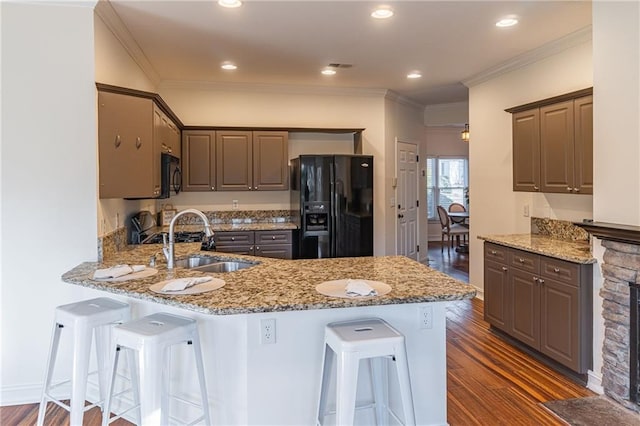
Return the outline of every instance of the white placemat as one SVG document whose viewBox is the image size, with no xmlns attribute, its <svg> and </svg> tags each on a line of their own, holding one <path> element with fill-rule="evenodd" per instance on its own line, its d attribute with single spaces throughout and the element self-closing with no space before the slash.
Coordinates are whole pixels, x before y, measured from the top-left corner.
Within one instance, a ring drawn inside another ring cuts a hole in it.
<svg viewBox="0 0 640 426">
<path fill-rule="evenodd" d="M 377 294 L 376 296 L 351 296 L 346 294 L 346 287 L 349 280 L 347 279 L 343 279 L 341 280 L 326 281 L 316 285 L 316 291 L 324 295 L 331 297 L 354 299 L 366 299 L 381 296 L 388 293 L 393 289 L 388 284 L 379 281 L 365 280 L 360 280 L 365 282 L 370 286 L 376 290 Z"/>
<path fill-rule="evenodd" d="M 102 281 L 111 282 L 122 282 L 135 279 L 140 279 L 150 277 L 158 273 L 158 269 L 147 267 L 144 270 L 140 271 L 114 278 L 91 278 L 97 281 L 104 282 Z"/>
<path fill-rule="evenodd" d="M 221 279 L 212 277 L 210 281 L 203 283 L 194 285 L 183 290 L 177 291 L 162 291 L 163 287 L 171 280 L 167 280 L 159 282 L 150 286 L 149 289 L 154 292 L 159 294 L 168 295 L 185 295 L 198 294 L 216 290 L 223 287 L 225 285 L 225 281 Z"/>
</svg>

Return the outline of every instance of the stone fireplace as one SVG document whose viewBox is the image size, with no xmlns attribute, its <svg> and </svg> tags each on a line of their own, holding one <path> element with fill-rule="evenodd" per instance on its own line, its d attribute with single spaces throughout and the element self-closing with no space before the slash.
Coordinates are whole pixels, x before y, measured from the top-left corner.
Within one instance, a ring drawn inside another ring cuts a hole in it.
<svg viewBox="0 0 640 426">
<path fill-rule="evenodd" d="M 575 225 L 583 227 L 590 233 L 602 240 L 602 245 L 605 249 L 602 267 L 604 281 L 600 294 L 603 299 L 603 313 L 605 330 L 602 352 L 603 359 L 602 376 L 602 385 L 606 395 L 631 410 L 640 411 L 640 379 L 639 375 L 640 331 L 639 305 L 640 283 L 640 227 L 597 222 L 586 222 Z"/>
</svg>

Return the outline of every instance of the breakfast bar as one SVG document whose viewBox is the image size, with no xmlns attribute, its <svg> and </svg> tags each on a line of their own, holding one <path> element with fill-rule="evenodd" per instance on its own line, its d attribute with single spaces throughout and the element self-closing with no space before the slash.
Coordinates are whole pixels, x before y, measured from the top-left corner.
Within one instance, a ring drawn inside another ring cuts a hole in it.
<svg viewBox="0 0 640 426">
<path fill-rule="evenodd" d="M 445 308 L 447 302 L 472 298 L 476 293 L 472 287 L 405 257 L 392 256 L 301 260 L 284 260 L 199 251 L 199 244 L 181 244 L 176 247 L 176 259 L 189 255 L 213 256 L 220 260 L 241 260 L 252 264 L 248 268 L 226 273 L 206 273 L 184 268 L 169 270 L 161 263 L 156 268 L 158 272 L 149 277 L 118 282 L 97 281 L 92 278 L 95 270 L 119 264 L 146 264 L 159 249 L 158 245 L 143 246 L 115 254 L 104 263 L 84 262 L 63 275 L 63 281 L 107 292 L 130 303 L 136 316 L 165 311 L 198 319 L 203 352 L 212 419 L 214 424 L 236 425 L 283 424 L 298 425 L 315 423 L 320 384 L 325 325 L 331 322 L 369 317 L 382 318 L 405 335 L 417 424 L 446 425 L 446 381 Z M 368 280 L 388 284 L 392 290 L 387 294 L 369 297 L 330 297 L 317 292 L 315 287 L 324 282 L 343 279 Z M 152 285 L 169 279 L 201 276 L 205 274 L 224 281 L 224 287 L 208 292 L 188 295 L 164 294 L 149 290 Z M 198 384 L 186 381 L 190 374 L 172 378 L 172 386 L 188 395 Z M 172 361 L 191 369 L 193 362 L 188 353 L 172 353 Z M 356 412 L 356 424 L 371 424 L 374 417 L 371 409 Z M 365 381 L 358 389 L 358 403 L 365 403 L 372 398 Z M 274 336 L 266 341 L 262 335 L 264 320 L 271 320 L 274 325 Z M 389 400 L 392 407 L 399 405 L 394 380 L 390 380 Z M 367 370 L 360 368 L 362 379 L 366 379 Z"/>
</svg>

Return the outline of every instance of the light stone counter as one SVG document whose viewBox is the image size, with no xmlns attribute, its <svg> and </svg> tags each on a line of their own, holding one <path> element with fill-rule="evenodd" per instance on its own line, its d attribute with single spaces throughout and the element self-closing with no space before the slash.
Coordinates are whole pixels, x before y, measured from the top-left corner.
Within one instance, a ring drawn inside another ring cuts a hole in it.
<svg viewBox="0 0 640 426">
<path fill-rule="evenodd" d="M 512 234 L 510 235 L 498 235 L 478 236 L 478 238 L 492 243 L 527 251 L 580 264 L 589 264 L 596 263 L 596 259 L 592 256 L 589 243 L 586 241 L 570 241 L 552 238 L 548 236 L 535 234 Z"/>
<path fill-rule="evenodd" d="M 302 260 L 283 260 L 207 251 L 199 251 L 200 243 L 175 244 L 176 258 L 195 253 L 207 256 L 214 256 L 223 260 L 243 259 L 256 262 L 256 266 L 230 273 L 205 273 L 225 280 L 225 287 L 214 291 L 196 295 L 164 295 L 151 292 L 148 288 L 153 284 L 167 279 L 205 275 L 200 272 L 179 268 L 170 271 L 166 269 L 160 245 L 154 244 L 135 246 L 129 250 L 119 253 L 105 263 L 89 262 L 83 263 L 62 276 L 63 281 L 74 284 L 208 314 L 222 315 L 247 313 L 291 311 L 377 305 L 402 304 L 469 299 L 475 296 L 474 288 L 417 262 L 401 256 L 368 257 Z M 388 295 L 368 299 L 344 299 L 327 297 L 316 292 L 315 288 L 320 282 L 348 278 L 381 281 L 390 285 L 392 290 Z M 148 264 L 150 257 L 157 254 L 159 273 L 149 278 L 113 283 L 91 280 L 94 270 L 120 264 Z"/>
</svg>

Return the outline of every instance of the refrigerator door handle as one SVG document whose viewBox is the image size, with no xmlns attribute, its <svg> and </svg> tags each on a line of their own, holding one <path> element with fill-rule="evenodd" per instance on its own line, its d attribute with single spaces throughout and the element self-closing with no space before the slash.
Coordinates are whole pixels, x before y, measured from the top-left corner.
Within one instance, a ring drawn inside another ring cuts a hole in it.
<svg viewBox="0 0 640 426">
<path fill-rule="evenodd" d="M 330 235 L 330 257 L 335 257 L 337 248 L 337 237 L 336 233 L 337 221 L 337 186 L 335 180 L 335 164 L 332 163 L 330 167 L 330 193 L 332 196 L 330 200 L 330 227 L 329 231 Z"/>
</svg>

